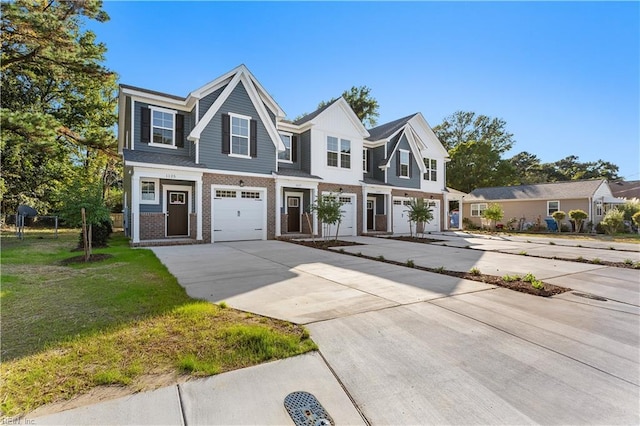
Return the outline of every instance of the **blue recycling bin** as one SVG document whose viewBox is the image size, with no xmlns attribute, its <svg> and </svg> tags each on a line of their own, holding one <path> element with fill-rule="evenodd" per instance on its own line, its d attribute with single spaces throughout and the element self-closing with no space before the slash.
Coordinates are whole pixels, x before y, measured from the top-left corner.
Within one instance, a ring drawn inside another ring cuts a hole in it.
<svg viewBox="0 0 640 426">
<path fill-rule="evenodd" d="M 546 218 L 545 220 L 547 227 L 549 231 L 557 232 L 558 230 L 557 224 L 555 220 L 551 218 Z"/>
</svg>

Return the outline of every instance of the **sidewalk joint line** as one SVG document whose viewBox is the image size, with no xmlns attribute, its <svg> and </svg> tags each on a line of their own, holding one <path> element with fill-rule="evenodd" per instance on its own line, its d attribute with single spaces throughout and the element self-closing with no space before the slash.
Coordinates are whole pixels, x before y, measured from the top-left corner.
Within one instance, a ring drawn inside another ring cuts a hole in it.
<svg viewBox="0 0 640 426">
<path fill-rule="evenodd" d="M 186 417 L 185 408 L 183 402 L 182 392 L 181 389 L 180 384 L 176 385 L 178 397 L 178 401 L 182 418 L 182 422 L 183 426 L 188 426 L 187 418 Z"/>
</svg>

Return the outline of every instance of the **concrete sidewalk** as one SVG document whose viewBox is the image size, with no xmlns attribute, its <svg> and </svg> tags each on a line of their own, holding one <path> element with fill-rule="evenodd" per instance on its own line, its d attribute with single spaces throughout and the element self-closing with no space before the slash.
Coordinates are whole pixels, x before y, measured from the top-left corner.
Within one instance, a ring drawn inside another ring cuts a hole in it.
<svg viewBox="0 0 640 426">
<path fill-rule="evenodd" d="M 312 353 L 247 368 L 156 390 L 46 416 L 26 419 L 37 425 L 246 425 L 285 425 L 293 423 L 284 406 L 284 399 L 290 392 L 307 391 L 314 395 L 332 417 L 336 424 L 363 425 L 364 421 L 340 385 L 318 353 Z"/>
</svg>

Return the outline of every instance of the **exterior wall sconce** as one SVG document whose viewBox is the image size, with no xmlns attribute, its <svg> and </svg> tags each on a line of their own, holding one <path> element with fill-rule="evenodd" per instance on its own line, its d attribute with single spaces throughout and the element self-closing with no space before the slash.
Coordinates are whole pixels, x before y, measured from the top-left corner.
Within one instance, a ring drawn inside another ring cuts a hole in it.
<svg viewBox="0 0 640 426">
<path fill-rule="evenodd" d="M 239 182 L 239 186 L 242 187 L 244 187 L 244 181 L 241 179 Z"/>
<path fill-rule="evenodd" d="M 404 194 L 405 197 L 408 197 L 408 193 L 406 191 Z"/>
</svg>

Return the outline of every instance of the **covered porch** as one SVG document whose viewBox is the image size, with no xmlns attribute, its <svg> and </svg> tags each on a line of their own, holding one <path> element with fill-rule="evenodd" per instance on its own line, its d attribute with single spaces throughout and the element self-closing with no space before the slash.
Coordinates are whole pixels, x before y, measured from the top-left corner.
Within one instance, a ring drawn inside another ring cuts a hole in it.
<svg viewBox="0 0 640 426">
<path fill-rule="evenodd" d="M 363 211 L 365 215 L 362 222 L 362 234 L 383 234 L 390 233 L 392 228 L 391 222 L 392 200 L 392 187 L 381 183 L 369 183 L 365 180 L 362 185 L 363 195 Z"/>
<path fill-rule="evenodd" d="M 316 179 L 276 175 L 276 218 L 275 223 L 276 227 L 275 234 L 276 237 L 282 237 L 302 235 L 318 235 L 318 225 L 311 210 L 312 205 L 318 196 L 318 180 Z"/>
</svg>

